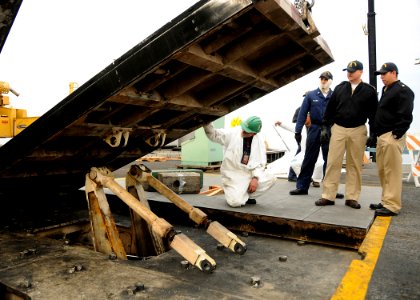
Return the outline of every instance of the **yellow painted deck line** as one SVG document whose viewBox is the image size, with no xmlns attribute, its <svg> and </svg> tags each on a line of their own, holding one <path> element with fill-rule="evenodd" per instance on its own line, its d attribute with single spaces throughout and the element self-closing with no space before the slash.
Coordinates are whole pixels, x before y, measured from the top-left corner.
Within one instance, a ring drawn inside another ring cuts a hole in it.
<svg viewBox="0 0 420 300">
<path fill-rule="evenodd" d="M 365 258 L 362 260 L 353 260 L 350 264 L 348 269 L 335 293 L 331 298 L 333 300 L 344 299 L 361 300 L 365 298 L 369 283 L 374 270 L 388 229 L 391 221 L 392 217 L 376 217 L 376 218 L 361 246 L 358 252 Z"/>
</svg>

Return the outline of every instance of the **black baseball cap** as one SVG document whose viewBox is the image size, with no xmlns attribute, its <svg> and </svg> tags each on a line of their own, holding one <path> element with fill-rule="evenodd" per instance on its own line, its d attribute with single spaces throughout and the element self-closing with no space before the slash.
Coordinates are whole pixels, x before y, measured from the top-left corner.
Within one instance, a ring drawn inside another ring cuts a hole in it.
<svg viewBox="0 0 420 300">
<path fill-rule="evenodd" d="M 397 66 L 393 63 L 391 62 L 387 62 L 382 65 L 380 69 L 374 72 L 375 75 L 384 74 L 391 71 L 396 71 L 397 75 L 398 74 L 398 70 Z"/>
<path fill-rule="evenodd" d="M 322 73 L 321 74 L 319 78 L 325 78 L 329 80 L 329 79 L 333 80 L 333 75 L 330 73 L 332 72 L 326 71 Z"/>
<path fill-rule="evenodd" d="M 350 62 L 349 62 L 346 68 L 343 69 L 343 71 L 346 71 L 352 73 L 358 70 L 363 70 L 363 64 L 359 61 L 355 60 Z"/>
</svg>

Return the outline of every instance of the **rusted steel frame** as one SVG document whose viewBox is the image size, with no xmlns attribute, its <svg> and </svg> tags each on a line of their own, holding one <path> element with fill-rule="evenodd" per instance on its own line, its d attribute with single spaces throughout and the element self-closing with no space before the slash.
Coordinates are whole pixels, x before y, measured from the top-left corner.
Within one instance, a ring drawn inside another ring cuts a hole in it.
<svg viewBox="0 0 420 300">
<path fill-rule="evenodd" d="M 212 219 L 222 219 L 225 227 L 235 232 L 247 232 L 261 235 L 294 240 L 301 240 L 312 243 L 328 245 L 343 248 L 354 249 L 358 249 L 363 241 L 370 227 L 364 228 L 348 227 L 344 226 L 329 224 L 309 222 L 302 220 L 297 220 L 289 219 L 273 216 L 269 216 L 230 211 L 221 210 L 203 207 L 199 207 Z M 186 224 L 181 214 L 176 214 L 171 204 L 164 202 L 149 200 L 150 207 L 155 210 L 159 210 L 160 214 L 172 222 L 176 222 L 180 224 Z"/>
<path fill-rule="evenodd" d="M 11 141 L 5 147 L 1 147 L 0 151 L 5 159 L 0 160 L 0 176 L 8 168 L 13 169 L 24 157 L 40 147 L 40 145 L 48 142 L 60 135 L 62 130 L 71 126 L 79 117 L 93 111 L 119 92 L 125 88 L 141 80 L 161 64 L 199 39 L 217 29 L 225 23 L 238 16 L 245 13 L 253 7 L 253 0 L 234 1 L 224 0 L 218 1 L 200 1 L 127 52 L 81 86 L 74 92 L 60 102 L 57 106 L 46 113 L 33 124 Z M 125 157 L 121 149 L 110 155 L 109 166 L 120 153 L 123 157 L 117 162 L 120 167 L 132 161 L 132 156 Z M 83 178 L 74 183 L 78 188 L 83 185 Z M 43 172 L 38 172 L 38 176 L 48 176 Z M 15 1 L 15 7 L 22 2 Z M 102 162 L 103 156 L 97 159 Z M 24 147 L 19 146 L 23 143 Z"/>
<path fill-rule="evenodd" d="M 269 216 L 249 214 L 243 214 L 232 212 L 222 211 L 218 211 L 210 209 L 204 209 L 211 217 L 221 217 L 220 214 L 222 214 L 228 228 L 233 230 L 244 231 L 265 235 L 291 239 L 296 240 L 301 240 L 314 243 L 323 244 L 339 247 L 354 249 L 358 249 L 363 241 L 369 228 L 358 228 L 331 224 L 310 222 L 303 220 L 293 220 L 282 218 Z"/>
</svg>

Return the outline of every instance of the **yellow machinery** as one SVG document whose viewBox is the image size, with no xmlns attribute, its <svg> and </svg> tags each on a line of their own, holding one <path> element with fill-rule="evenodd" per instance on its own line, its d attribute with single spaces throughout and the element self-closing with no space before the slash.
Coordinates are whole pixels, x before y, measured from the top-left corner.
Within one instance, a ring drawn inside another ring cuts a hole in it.
<svg viewBox="0 0 420 300">
<path fill-rule="evenodd" d="M 18 93 L 10 87 L 9 83 L 0 81 L 0 138 L 6 138 L 13 137 L 20 133 L 24 129 L 34 122 L 38 117 L 27 117 L 27 111 L 24 109 L 17 109 L 9 107 L 10 103 L 9 96 L 6 95 L 10 92 L 19 97 L 19 93 Z"/>
</svg>

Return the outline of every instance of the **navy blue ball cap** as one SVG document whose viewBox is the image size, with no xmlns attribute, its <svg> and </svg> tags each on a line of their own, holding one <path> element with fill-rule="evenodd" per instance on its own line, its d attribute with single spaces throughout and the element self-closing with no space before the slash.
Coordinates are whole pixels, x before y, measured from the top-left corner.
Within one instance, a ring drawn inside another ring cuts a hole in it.
<svg viewBox="0 0 420 300">
<path fill-rule="evenodd" d="M 331 80 L 333 79 L 333 75 L 330 73 L 332 72 L 326 71 L 322 73 L 321 72 L 320 78 L 326 78 L 327 80 L 331 79 Z"/>
<path fill-rule="evenodd" d="M 375 75 L 385 74 L 392 71 L 396 71 L 397 75 L 398 74 L 398 70 L 397 66 L 393 63 L 391 62 L 387 62 L 382 65 L 380 69 L 374 72 Z"/>
<path fill-rule="evenodd" d="M 343 69 L 343 71 L 346 71 L 352 73 L 358 70 L 363 70 L 363 64 L 359 61 L 355 60 L 350 62 L 349 62 L 346 68 Z"/>
</svg>

